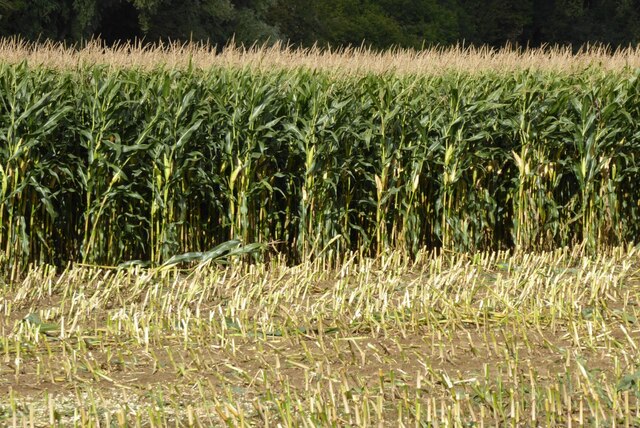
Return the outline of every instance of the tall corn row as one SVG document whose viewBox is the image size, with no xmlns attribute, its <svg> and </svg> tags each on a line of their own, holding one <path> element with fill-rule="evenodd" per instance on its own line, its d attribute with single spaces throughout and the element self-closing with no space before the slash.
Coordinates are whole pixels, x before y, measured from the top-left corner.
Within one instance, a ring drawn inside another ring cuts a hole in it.
<svg viewBox="0 0 640 428">
<path fill-rule="evenodd" d="M 518 143 L 519 151 L 512 151 L 513 160 L 516 165 L 516 176 L 514 182 L 516 187 L 516 191 L 513 197 L 513 239 L 516 246 L 523 249 L 545 248 L 545 244 L 553 236 L 548 234 L 546 229 L 549 223 L 557 220 L 558 208 L 553 202 L 553 198 L 550 192 L 558 186 L 554 169 L 554 163 L 550 160 L 552 145 L 542 137 L 536 129 L 537 121 L 545 119 L 540 110 L 541 98 L 550 94 L 535 77 L 527 76 L 521 82 L 517 82 L 513 90 L 514 102 L 514 109 L 517 115 L 514 122 L 515 139 Z"/>
<path fill-rule="evenodd" d="M 591 249 L 637 239 L 640 195 L 638 157 L 640 150 L 640 90 L 637 71 L 605 72 L 592 70 L 583 74 L 534 72 L 469 74 L 457 73 L 427 76 L 368 75 L 352 78 L 301 69 L 264 71 L 231 68 L 134 70 L 91 66 L 63 72 L 24 65 L 0 65 L 0 260 L 15 274 L 32 262 L 66 263 L 69 259 L 110 265 L 136 259 L 157 265 L 177 254 L 210 249 L 230 239 L 267 243 L 294 262 L 309 257 L 338 258 L 349 250 L 371 257 L 392 248 L 405 248 L 410 254 L 425 246 L 462 251 L 495 248 L 547 249 L 584 242 Z"/>
<path fill-rule="evenodd" d="M 577 209 L 582 222 L 582 240 L 590 247 L 596 249 L 600 243 L 606 244 L 619 241 L 623 233 L 619 226 L 621 219 L 618 208 L 618 198 L 614 188 L 619 172 L 625 174 L 625 169 L 619 171 L 618 166 L 625 156 L 635 156 L 638 152 L 628 152 L 624 150 L 625 141 L 628 137 L 637 144 L 637 135 L 629 134 L 629 130 L 634 128 L 636 120 L 625 110 L 617 98 L 626 96 L 624 87 L 612 87 L 612 82 L 605 78 L 596 77 L 594 82 L 584 82 L 591 88 L 580 96 L 572 99 L 572 106 L 577 119 L 572 124 L 571 129 L 578 157 L 572 166 L 580 188 L 580 196 Z"/>
<path fill-rule="evenodd" d="M 143 77 L 132 71 L 111 71 L 101 68 L 94 68 L 79 76 L 78 102 L 73 125 L 75 140 L 71 140 L 77 161 L 74 172 L 83 186 L 72 190 L 83 195 L 83 204 L 76 208 L 83 220 L 79 228 L 81 235 L 80 257 L 83 262 L 96 263 L 148 256 L 150 220 L 143 207 L 150 199 L 144 178 L 149 170 L 149 163 L 145 158 L 151 146 L 148 140 L 158 124 L 158 115 L 150 119 L 145 116 L 150 95 L 146 90 Z"/>
<path fill-rule="evenodd" d="M 7 262 L 13 277 L 20 267 L 33 260 L 55 260 L 60 245 L 55 239 L 63 238 L 64 234 L 57 233 L 60 226 L 55 224 L 58 217 L 67 217 L 59 211 L 66 205 L 58 199 L 65 190 L 66 181 L 70 179 L 72 163 L 63 140 L 69 136 L 65 132 L 73 105 L 63 97 L 73 89 L 67 76 L 56 76 L 43 70 L 30 71 L 24 64 L 13 67 L 3 65 L 0 69 L 0 118 L 2 125 L 0 132 L 0 245 L 3 260 Z M 53 107 L 52 102 L 60 99 L 64 100 Z"/>
<path fill-rule="evenodd" d="M 186 228 L 188 208 L 187 201 L 189 190 L 186 182 L 190 166 L 203 158 L 192 143 L 200 139 L 198 135 L 210 110 L 209 106 L 202 102 L 203 85 L 197 76 L 192 76 L 188 71 L 184 73 L 174 71 L 153 82 L 153 86 L 147 89 L 153 96 L 152 103 L 155 107 L 155 112 L 151 114 L 151 119 L 146 126 L 154 131 L 148 133 L 149 142 L 147 151 L 152 167 L 151 179 L 149 183 L 151 194 L 150 209 L 151 229 L 150 241 L 151 259 L 152 263 L 160 263 L 178 253 L 188 251 L 190 238 Z M 194 83 L 188 86 L 179 83 L 182 78 L 188 79 Z"/>
</svg>

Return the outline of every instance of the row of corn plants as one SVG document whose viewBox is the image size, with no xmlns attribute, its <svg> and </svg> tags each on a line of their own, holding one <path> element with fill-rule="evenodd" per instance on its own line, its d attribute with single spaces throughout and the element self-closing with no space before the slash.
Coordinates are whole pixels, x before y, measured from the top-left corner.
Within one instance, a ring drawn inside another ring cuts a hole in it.
<svg viewBox="0 0 640 428">
<path fill-rule="evenodd" d="M 246 68 L 178 69 L 159 68 L 147 70 L 88 65 L 63 71 L 23 65 L 0 64 L 0 249 L 6 265 L 18 270 L 33 262 L 64 263 L 70 260 L 109 265 L 137 259 L 157 265 L 180 253 L 206 251 L 227 240 L 267 243 L 294 262 L 310 257 L 337 257 L 353 250 L 370 257 L 394 248 L 413 253 L 424 247 L 467 251 L 516 247 L 531 250 L 583 243 L 592 249 L 633 240 L 640 235 L 640 174 L 638 167 L 640 148 L 640 73 L 628 69 L 614 72 L 593 68 L 582 73 L 525 71 L 507 74 L 495 72 L 418 75 L 374 74 L 351 76 L 302 69 L 261 71 Z"/>
</svg>

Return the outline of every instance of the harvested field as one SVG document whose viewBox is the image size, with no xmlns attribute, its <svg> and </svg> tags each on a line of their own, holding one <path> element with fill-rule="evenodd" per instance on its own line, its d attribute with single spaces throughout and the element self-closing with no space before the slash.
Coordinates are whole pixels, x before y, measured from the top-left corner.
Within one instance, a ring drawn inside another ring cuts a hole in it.
<svg viewBox="0 0 640 428">
<path fill-rule="evenodd" d="M 318 262 L 291 267 L 273 262 L 270 266 L 233 263 L 225 267 L 209 263 L 192 269 L 116 270 L 72 266 L 60 274 L 44 267 L 30 271 L 24 279 L 0 288 L 2 323 L 0 381 L 0 424 L 12 426 L 75 425 L 88 426 L 346 426 L 397 426 L 596 425 L 639 424 L 639 346 L 640 252 L 631 246 L 589 258 L 569 249 L 539 254 L 480 253 L 475 255 L 421 253 L 412 261 L 396 252 L 372 259 L 345 258 L 338 268 L 329 268 Z"/>
</svg>

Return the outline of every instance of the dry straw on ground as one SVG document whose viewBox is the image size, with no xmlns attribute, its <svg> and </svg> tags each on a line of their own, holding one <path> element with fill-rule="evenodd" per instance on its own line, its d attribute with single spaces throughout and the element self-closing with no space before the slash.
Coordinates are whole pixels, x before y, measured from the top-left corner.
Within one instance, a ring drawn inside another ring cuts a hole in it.
<svg viewBox="0 0 640 428">
<path fill-rule="evenodd" d="M 640 46 L 614 49 L 604 46 L 587 46 L 574 53 L 570 47 L 547 46 L 535 49 L 526 49 L 510 46 L 500 49 L 459 45 L 452 47 L 434 47 L 423 50 L 402 49 L 396 48 L 380 52 L 364 47 L 349 47 L 334 49 L 324 49 L 317 47 L 303 49 L 291 47 L 281 43 L 248 47 L 238 47 L 232 44 L 218 51 L 214 46 L 193 43 L 147 44 L 142 42 L 128 43 L 109 48 L 99 40 L 90 41 L 81 49 L 58 43 L 31 43 L 15 38 L 0 40 L 0 57 L 4 62 L 15 63 L 26 61 L 33 66 L 39 64 L 57 68 L 67 69 L 90 64 L 103 64 L 115 67 L 131 67 L 154 68 L 161 66 L 176 68 L 192 66 L 199 68 L 220 67 L 283 68 L 303 68 L 352 74 L 371 73 L 431 74 L 446 71 L 476 72 L 481 71 L 513 71 L 527 69 L 570 72 L 579 72 L 587 68 L 596 67 L 606 70 L 617 70 L 640 67 Z"/>
<path fill-rule="evenodd" d="M 640 422 L 639 320 L 640 278 L 638 249 L 630 246 L 604 251 L 597 257 L 586 257 L 576 248 L 538 254 L 480 253 L 473 255 L 421 252 L 413 261 L 396 252 L 358 262 L 352 257 L 345 258 L 336 270 L 316 261 L 298 266 L 233 264 L 223 268 L 204 264 L 189 272 L 172 269 L 124 270 L 73 267 L 60 272 L 45 266 L 34 269 L 24 279 L 0 287 L 0 426 L 147 426 L 232 427 L 417 426 L 638 426 Z"/>
</svg>

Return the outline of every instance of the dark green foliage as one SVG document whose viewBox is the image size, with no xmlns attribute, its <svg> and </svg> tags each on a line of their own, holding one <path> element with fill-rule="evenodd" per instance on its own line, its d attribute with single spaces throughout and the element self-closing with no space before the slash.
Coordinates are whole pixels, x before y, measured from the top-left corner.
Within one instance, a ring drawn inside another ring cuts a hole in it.
<svg viewBox="0 0 640 428">
<path fill-rule="evenodd" d="M 640 82 L 638 73 L 589 71 L 580 75 L 522 71 L 508 77 L 488 73 L 479 75 L 331 77 L 319 72 L 299 71 L 199 70 L 110 70 L 97 66 L 67 73 L 22 65 L 1 65 L 0 72 L 0 247 L 4 260 L 16 268 L 33 261 L 63 263 L 69 260 L 112 264 L 141 259 L 158 265 L 182 253 L 203 254 L 220 244 L 236 238 L 244 243 L 268 243 L 294 261 L 313 256 L 332 257 L 352 250 L 371 256 L 395 246 L 414 252 L 423 246 L 467 250 L 513 247 L 543 249 L 585 242 L 590 248 L 626 242 L 640 237 L 638 176 Z"/>
<path fill-rule="evenodd" d="M 27 40 L 60 40 L 76 43 L 100 35 L 108 43 L 144 38 L 147 42 L 160 41 L 203 41 L 224 46 L 233 36 L 238 43 L 249 44 L 280 39 L 277 27 L 266 22 L 264 17 L 272 4 L 271 0 L 255 1 L 245 6 L 230 0 L 46 0 L 13 0 L 0 3 L 0 36 L 18 35 Z"/>
<path fill-rule="evenodd" d="M 468 14 L 471 26 L 468 32 L 463 28 L 463 33 L 468 41 L 479 44 L 484 43 L 496 46 L 504 45 L 506 43 L 517 43 L 526 44 L 525 29 L 532 24 L 532 18 L 534 11 L 532 0 L 522 0 L 518 1 L 504 0 L 462 0 L 463 9 Z"/>
<path fill-rule="evenodd" d="M 124 40 L 143 39 L 148 42 L 173 40 L 209 42 L 220 47 L 232 40 L 243 45 L 280 41 L 300 46 L 310 46 L 317 43 L 323 46 L 364 45 L 379 49 L 395 46 L 414 48 L 437 45 L 466 44 L 502 46 L 508 43 L 536 47 L 545 44 L 572 44 L 577 49 L 585 43 L 603 43 L 616 47 L 640 43 L 640 0 L 360 0 L 28 0 L 0 0 L 0 36 L 19 35 L 28 40 L 47 39 L 77 43 L 100 34 L 109 45 Z"/>
<path fill-rule="evenodd" d="M 525 37 L 535 45 L 542 43 L 571 43 L 577 47 L 585 43 L 593 43 L 597 42 L 617 46 L 623 46 L 640 43 L 640 0 L 559 0 L 555 1 L 547 0 L 536 0 L 534 4 L 532 25 L 525 32 Z"/>
</svg>

